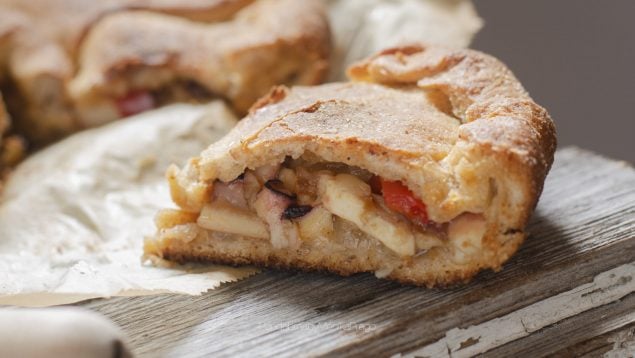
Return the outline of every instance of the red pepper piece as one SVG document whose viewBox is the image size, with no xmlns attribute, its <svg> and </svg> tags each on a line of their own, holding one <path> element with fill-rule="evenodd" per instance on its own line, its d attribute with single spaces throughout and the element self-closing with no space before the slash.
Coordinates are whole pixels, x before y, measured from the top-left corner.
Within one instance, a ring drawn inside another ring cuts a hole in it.
<svg viewBox="0 0 635 358">
<path fill-rule="evenodd" d="M 133 91 L 122 97 L 116 100 L 116 104 L 120 115 L 124 117 L 130 116 L 136 114 L 155 108 L 155 101 L 152 95 L 147 91 Z"/>
<path fill-rule="evenodd" d="M 419 199 L 404 185 L 399 181 L 389 181 L 380 178 L 381 188 L 382 194 L 387 207 L 405 216 L 409 219 L 418 223 L 423 224 L 428 223 L 428 218 L 426 205 Z"/>
</svg>

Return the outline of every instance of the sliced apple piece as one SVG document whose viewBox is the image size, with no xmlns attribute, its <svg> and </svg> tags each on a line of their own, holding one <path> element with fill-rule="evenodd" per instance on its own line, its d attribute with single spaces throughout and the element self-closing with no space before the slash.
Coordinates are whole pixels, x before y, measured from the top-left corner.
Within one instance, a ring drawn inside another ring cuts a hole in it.
<svg viewBox="0 0 635 358">
<path fill-rule="evenodd" d="M 337 216 L 355 223 L 359 229 L 379 240 L 387 247 L 396 253 L 403 256 L 411 256 L 415 254 L 415 236 L 407 225 L 391 217 L 376 206 L 372 200 L 370 186 L 351 174 L 339 174 L 335 176 L 327 175 L 320 175 L 319 185 L 322 202 L 325 208 Z"/>
<path fill-rule="evenodd" d="M 360 229 L 373 236 L 379 240 L 390 249 L 402 256 L 411 256 L 415 254 L 415 238 L 408 225 L 395 220 L 382 211 L 375 208 L 366 211 L 364 217 L 362 215 Z"/>
<path fill-rule="evenodd" d="M 281 168 L 280 171 L 279 178 L 287 189 L 293 193 L 297 193 L 298 190 L 297 185 L 297 177 L 295 173 L 292 169 L 286 168 Z"/>
<path fill-rule="evenodd" d="M 309 239 L 319 237 L 323 237 L 330 238 L 334 231 L 333 215 L 321 205 L 313 208 L 310 212 L 303 217 L 297 220 L 299 232 L 302 239 Z"/>
<path fill-rule="evenodd" d="M 244 181 L 244 194 L 249 206 L 253 209 L 254 202 L 259 191 L 261 190 L 262 186 L 255 174 L 251 170 L 247 170 L 244 174 L 243 183 Z"/>
<path fill-rule="evenodd" d="M 464 213 L 451 221 L 448 228 L 448 237 L 453 246 L 456 248 L 454 258 L 457 263 L 465 263 L 472 256 L 480 253 L 482 246 L 482 239 L 486 230 L 486 223 L 482 215 L 469 213 Z"/>
<path fill-rule="evenodd" d="M 366 208 L 370 201 L 370 187 L 362 181 L 351 175 L 345 174 L 340 174 L 335 176 L 323 174 L 319 178 L 319 183 L 320 197 L 325 208 L 334 214 L 352 222 L 359 224 Z"/>
<path fill-rule="evenodd" d="M 264 183 L 269 180 L 276 178 L 277 175 L 280 168 L 279 164 L 275 165 L 268 165 L 260 167 L 254 170 L 255 175 L 256 175 L 261 183 Z"/>
<path fill-rule="evenodd" d="M 415 232 L 415 242 L 416 246 L 417 254 L 420 254 L 434 247 L 443 246 L 443 241 L 436 235 L 428 233 Z"/>
<path fill-rule="evenodd" d="M 196 223 L 201 227 L 210 230 L 241 235 L 254 238 L 269 239 L 269 234 L 267 226 L 257 215 L 247 210 L 235 207 L 230 204 L 220 200 L 218 200 L 204 206 Z"/>
</svg>

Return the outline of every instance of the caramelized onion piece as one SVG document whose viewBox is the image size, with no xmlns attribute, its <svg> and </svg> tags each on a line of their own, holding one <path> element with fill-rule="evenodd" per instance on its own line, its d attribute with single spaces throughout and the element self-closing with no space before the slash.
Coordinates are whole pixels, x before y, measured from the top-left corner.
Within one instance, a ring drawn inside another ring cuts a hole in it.
<svg viewBox="0 0 635 358">
<path fill-rule="evenodd" d="M 272 179 L 265 182 L 264 186 L 276 194 L 284 196 L 290 200 L 294 200 L 298 197 L 293 193 L 286 189 L 282 181 L 278 179 Z"/>
</svg>

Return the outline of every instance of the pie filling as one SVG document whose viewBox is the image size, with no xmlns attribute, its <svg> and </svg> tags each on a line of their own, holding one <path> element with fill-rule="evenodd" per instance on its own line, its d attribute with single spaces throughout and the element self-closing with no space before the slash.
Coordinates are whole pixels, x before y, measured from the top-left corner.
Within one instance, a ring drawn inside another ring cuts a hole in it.
<svg viewBox="0 0 635 358">
<path fill-rule="evenodd" d="M 356 226 L 360 231 L 377 240 L 392 252 L 401 257 L 411 257 L 420 255 L 435 247 L 455 247 L 461 257 L 479 250 L 485 230 L 485 220 L 481 214 L 464 213 L 449 222 L 437 223 L 428 219 L 426 205 L 399 181 L 389 181 L 360 168 L 340 163 L 324 162 L 307 159 L 306 155 L 297 159 L 288 158 L 280 165 L 265 166 L 252 170 L 248 169 L 237 178 L 229 182 L 215 181 L 210 202 L 204 206 L 198 218 L 197 224 L 204 229 L 270 241 L 273 248 L 299 248 L 303 241 L 308 241 L 314 238 L 330 238 L 334 233 L 334 220 L 345 220 Z"/>
<path fill-rule="evenodd" d="M 123 96 L 114 99 L 115 106 L 120 117 L 125 117 L 136 114 L 171 103 L 180 102 L 203 102 L 214 98 L 213 94 L 201 85 L 191 80 L 177 80 L 166 84 L 156 89 L 136 90 L 130 91 Z"/>
</svg>

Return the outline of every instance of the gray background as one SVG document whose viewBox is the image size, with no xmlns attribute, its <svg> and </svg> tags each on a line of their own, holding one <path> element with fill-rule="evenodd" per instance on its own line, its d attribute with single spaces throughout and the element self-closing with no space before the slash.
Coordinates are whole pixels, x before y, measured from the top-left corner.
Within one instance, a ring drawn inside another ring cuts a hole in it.
<svg viewBox="0 0 635 358">
<path fill-rule="evenodd" d="M 611 157 L 635 163 L 635 0 L 474 0 L 479 13 L 485 21 L 485 26 L 477 36 L 472 47 L 490 53 L 503 60 L 515 73 L 536 101 L 548 109 L 557 124 L 559 146 L 575 145 L 598 152 Z"/>
</svg>

